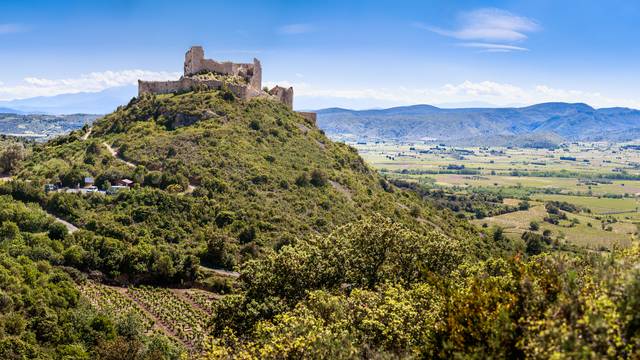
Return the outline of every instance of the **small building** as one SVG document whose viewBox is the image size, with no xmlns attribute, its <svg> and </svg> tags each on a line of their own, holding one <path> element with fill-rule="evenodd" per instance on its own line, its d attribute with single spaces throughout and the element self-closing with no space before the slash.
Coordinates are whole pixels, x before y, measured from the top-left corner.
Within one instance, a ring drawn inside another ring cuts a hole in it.
<svg viewBox="0 0 640 360">
<path fill-rule="evenodd" d="M 84 180 L 84 187 L 90 187 L 94 186 L 95 181 L 93 177 L 85 177 Z"/>
<path fill-rule="evenodd" d="M 131 187 L 135 184 L 134 183 L 132 180 L 128 179 L 121 179 L 115 181 L 115 185 L 121 187 Z"/>
</svg>

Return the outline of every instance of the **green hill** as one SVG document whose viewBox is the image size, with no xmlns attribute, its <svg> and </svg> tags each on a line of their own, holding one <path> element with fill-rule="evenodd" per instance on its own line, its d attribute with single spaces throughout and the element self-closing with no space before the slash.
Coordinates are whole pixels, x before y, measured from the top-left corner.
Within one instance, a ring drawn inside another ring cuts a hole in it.
<svg viewBox="0 0 640 360">
<path fill-rule="evenodd" d="M 604 253 L 580 251 L 529 232 L 517 246 L 495 229 L 485 229 L 480 238 L 467 223 L 422 201 L 415 192 L 398 189 L 367 167 L 352 148 L 331 142 L 313 124 L 279 104 L 265 99 L 238 101 L 220 91 L 139 98 L 81 131 L 29 148 L 27 160 L 17 163 L 16 178 L 0 184 L 0 335 L 0 358 L 119 358 L 128 353 L 132 359 L 327 358 L 467 358 L 479 353 L 491 358 L 636 358 L 639 343 L 638 247 Z M 88 175 L 103 189 L 126 177 L 135 181 L 134 188 L 114 194 L 81 194 L 43 190 L 46 181 L 74 187 Z M 200 264 L 215 268 L 239 269 L 241 274 L 232 288 L 215 276 L 220 271 L 203 269 Z M 42 211 L 40 207 L 80 227 L 74 233 Z M 194 284 L 224 293 L 224 297 L 194 289 L 177 289 Z M 164 286 L 109 286 L 145 282 Z"/>
<path fill-rule="evenodd" d="M 376 213 L 393 218 L 421 235 L 436 229 L 450 236 L 478 245 L 472 228 L 448 212 L 436 210 L 413 193 L 397 189 L 365 164 L 352 147 L 331 141 L 314 124 L 279 103 L 266 99 L 238 100 L 224 90 L 142 97 L 95 122 L 91 131 L 87 128 L 36 147 L 17 176 L 41 187 L 45 181 L 73 187 L 88 176 L 94 177 L 97 186 L 105 188 L 123 178 L 133 179 L 136 184 L 132 190 L 112 195 L 81 195 L 58 192 L 45 195 L 38 190 L 34 196 L 51 212 L 78 226 L 106 239 L 97 243 L 89 237 L 80 244 L 85 252 L 78 261 L 81 268 L 102 270 L 109 275 L 124 279 L 177 282 L 194 280 L 198 262 L 210 267 L 230 269 L 247 260 L 314 234 L 327 234 L 337 227 Z"/>
</svg>

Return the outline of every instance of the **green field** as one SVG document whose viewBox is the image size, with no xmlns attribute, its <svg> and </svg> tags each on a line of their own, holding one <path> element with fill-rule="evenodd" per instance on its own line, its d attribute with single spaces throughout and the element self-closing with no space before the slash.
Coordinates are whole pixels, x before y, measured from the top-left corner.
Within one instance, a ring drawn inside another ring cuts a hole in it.
<svg viewBox="0 0 640 360">
<path fill-rule="evenodd" d="M 463 213 L 479 226 L 499 226 L 504 228 L 506 234 L 513 238 L 519 238 L 529 227 L 531 220 L 541 223 L 540 233 L 546 229 L 551 230 L 555 238 L 591 249 L 610 248 L 614 246 L 629 246 L 635 238 L 636 223 L 640 223 L 640 201 L 640 152 L 623 148 L 622 146 L 604 143 L 576 143 L 556 149 L 545 149 L 456 147 L 431 144 L 416 144 L 377 143 L 354 145 L 367 162 L 384 173 L 387 177 L 417 183 L 432 189 L 439 189 L 455 196 L 473 195 L 482 191 L 513 199 L 506 205 L 514 207 L 524 199 L 539 202 L 527 211 L 518 211 L 480 219 L 467 209 Z M 577 219 L 577 225 L 565 220 L 557 225 L 542 221 L 547 215 L 543 204 L 550 201 L 568 202 L 585 210 L 578 214 L 568 214 L 569 219 Z"/>
<path fill-rule="evenodd" d="M 540 225 L 540 233 L 546 229 L 551 230 L 553 235 L 562 238 L 568 242 L 577 245 L 596 250 L 604 247 L 610 249 L 614 247 L 628 247 L 631 243 L 631 238 L 636 229 L 636 225 L 625 222 L 619 222 L 612 225 L 612 231 L 607 231 L 602 229 L 599 222 L 591 217 L 573 214 L 568 214 L 568 219 L 577 219 L 579 223 L 570 228 L 570 221 L 564 221 L 559 225 L 555 225 L 547 223 L 541 220 L 547 215 L 543 205 L 532 206 L 528 211 L 519 211 L 484 219 L 472 221 L 478 225 L 486 224 L 490 226 L 499 226 L 504 228 L 506 234 L 514 238 L 519 238 L 524 232 L 528 230 L 532 221 L 537 221 Z M 587 225 L 591 222 L 591 226 Z"/>
<path fill-rule="evenodd" d="M 603 198 L 583 196 L 573 196 L 549 194 L 539 194 L 532 197 L 537 200 L 548 201 L 562 201 L 567 202 L 590 209 L 595 214 L 631 213 L 637 213 L 639 204 L 637 199 L 633 198 L 624 198 L 620 199 L 614 198 Z"/>
</svg>

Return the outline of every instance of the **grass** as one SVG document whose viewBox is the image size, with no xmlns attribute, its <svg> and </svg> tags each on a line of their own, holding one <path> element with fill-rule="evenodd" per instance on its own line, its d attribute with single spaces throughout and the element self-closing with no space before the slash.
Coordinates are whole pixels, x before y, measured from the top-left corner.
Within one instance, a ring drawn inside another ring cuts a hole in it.
<svg viewBox="0 0 640 360">
<path fill-rule="evenodd" d="M 566 202 L 590 209 L 595 214 L 604 214 L 618 212 L 637 212 L 638 208 L 638 201 L 634 198 L 624 198 L 620 199 L 614 198 L 575 196 L 548 194 L 539 194 L 534 196 L 534 199 L 545 201 L 562 201 Z"/>
<path fill-rule="evenodd" d="M 635 225 L 628 223 L 617 223 L 612 225 L 613 231 L 605 231 L 600 226 L 600 222 L 588 216 L 572 214 L 567 214 L 569 219 L 577 219 L 580 223 L 573 227 L 569 227 L 569 221 L 564 221 L 559 225 L 555 225 L 542 221 L 547 214 L 543 205 L 536 205 L 525 211 L 519 211 L 488 218 L 472 221 L 478 225 L 487 224 L 490 226 L 499 226 L 505 229 L 505 235 L 515 238 L 519 238 L 524 232 L 529 230 L 531 221 L 537 221 L 540 225 L 540 233 L 545 230 L 551 230 L 553 238 L 563 234 L 566 241 L 572 244 L 595 250 L 603 248 L 624 247 L 630 246 L 632 241 L 632 235 L 636 230 Z M 587 226 L 590 222 L 593 226 Z"/>
</svg>

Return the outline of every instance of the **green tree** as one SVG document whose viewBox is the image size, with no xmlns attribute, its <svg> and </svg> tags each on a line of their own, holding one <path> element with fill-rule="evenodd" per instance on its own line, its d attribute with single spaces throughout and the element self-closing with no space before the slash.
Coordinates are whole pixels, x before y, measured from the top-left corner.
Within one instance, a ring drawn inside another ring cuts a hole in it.
<svg viewBox="0 0 640 360">
<path fill-rule="evenodd" d="M 10 173 L 14 171 L 17 167 L 20 162 L 24 160 L 26 153 L 23 143 L 14 142 L 5 147 L 0 153 L 0 169 L 5 173 Z"/>
</svg>

